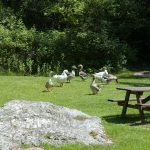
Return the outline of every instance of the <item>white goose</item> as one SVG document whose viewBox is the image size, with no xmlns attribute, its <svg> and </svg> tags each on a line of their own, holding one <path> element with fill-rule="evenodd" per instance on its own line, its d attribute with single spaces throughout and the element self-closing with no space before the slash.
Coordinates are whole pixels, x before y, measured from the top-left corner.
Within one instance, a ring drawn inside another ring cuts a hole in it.
<svg viewBox="0 0 150 150">
<path fill-rule="evenodd" d="M 94 75 L 95 78 L 100 80 L 102 82 L 107 82 L 107 80 L 109 76 L 108 71 L 105 69 L 104 71 L 96 73 Z"/>
<path fill-rule="evenodd" d="M 95 78 L 100 80 L 102 82 L 108 83 L 113 80 L 117 81 L 115 82 L 118 83 L 118 79 L 117 76 L 110 74 L 107 73 L 109 72 L 105 69 L 103 72 L 99 72 L 94 74 L 94 76 Z"/>
<path fill-rule="evenodd" d="M 95 81 L 96 79 L 93 75 L 93 79 L 91 85 L 90 83 L 90 87 L 92 91 L 92 92 L 95 96 L 96 93 L 97 95 L 98 93 L 101 89 L 101 88 Z"/>
<path fill-rule="evenodd" d="M 62 74 L 61 75 L 57 75 L 57 74 L 53 76 L 56 80 L 56 81 L 60 83 L 60 87 L 62 87 L 65 81 L 66 83 L 67 79 L 67 74 L 69 73 L 68 70 L 64 70 Z"/>
<path fill-rule="evenodd" d="M 94 76 L 99 77 L 107 77 L 108 75 L 108 71 L 105 69 L 104 71 L 100 72 L 94 74 Z"/>
</svg>

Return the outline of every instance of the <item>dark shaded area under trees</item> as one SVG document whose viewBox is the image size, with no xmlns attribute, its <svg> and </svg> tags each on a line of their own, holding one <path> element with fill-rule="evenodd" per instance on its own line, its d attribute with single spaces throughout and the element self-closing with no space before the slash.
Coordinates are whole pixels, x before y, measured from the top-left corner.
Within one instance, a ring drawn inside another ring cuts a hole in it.
<svg viewBox="0 0 150 150">
<path fill-rule="evenodd" d="M 85 64 L 86 69 L 98 69 L 104 66 L 109 67 L 112 71 L 116 71 L 124 67 L 131 66 L 140 67 L 145 66 L 149 67 L 150 61 L 150 0 L 72 0 L 0 0 L 0 69 L 17 72 L 21 72 L 25 74 L 40 73 L 44 73 L 49 72 L 50 69 L 60 71 L 65 68 L 69 68 L 74 64 L 80 63 Z"/>
</svg>

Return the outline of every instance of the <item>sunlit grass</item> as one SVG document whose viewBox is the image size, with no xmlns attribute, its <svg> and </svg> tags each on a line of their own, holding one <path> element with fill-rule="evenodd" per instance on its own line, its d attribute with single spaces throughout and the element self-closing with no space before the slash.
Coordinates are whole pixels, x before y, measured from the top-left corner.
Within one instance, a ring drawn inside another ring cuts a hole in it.
<svg viewBox="0 0 150 150">
<path fill-rule="evenodd" d="M 121 86 L 150 86 L 150 79 L 146 78 L 136 78 L 132 76 L 130 71 L 130 74 L 125 73 L 121 73 L 119 77 L 119 84 L 116 84 L 114 81 L 107 85 L 103 85 L 101 92 L 97 95 L 91 95 L 91 91 L 89 87 L 90 83 L 92 79 L 90 77 L 86 82 L 81 81 L 81 79 L 77 77 L 69 83 L 67 83 L 62 87 L 58 87 L 59 84 L 53 80 L 55 86 L 51 92 L 44 92 L 45 88 L 45 82 L 47 81 L 47 77 L 20 76 L 0 76 L 0 106 L 2 106 L 7 102 L 16 99 L 26 100 L 33 101 L 42 101 L 51 102 L 55 104 L 79 110 L 90 115 L 96 116 L 101 118 L 107 135 L 114 143 L 110 145 L 92 145 L 88 146 L 82 145 L 66 145 L 58 147 L 52 146 L 46 144 L 42 145 L 45 150 L 85 150 L 83 149 L 92 150 L 149 150 L 150 146 L 150 123 L 142 125 L 140 123 L 139 113 L 138 110 L 128 109 L 126 119 L 121 119 L 120 116 L 122 108 L 117 105 L 117 104 L 106 101 L 111 98 L 124 98 L 125 94 L 123 91 L 116 90 L 116 87 Z M 146 112 L 147 117 L 146 118 L 148 123 L 150 120 L 150 113 Z M 145 93 L 144 96 L 148 95 L 150 93 Z"/>
</svg>

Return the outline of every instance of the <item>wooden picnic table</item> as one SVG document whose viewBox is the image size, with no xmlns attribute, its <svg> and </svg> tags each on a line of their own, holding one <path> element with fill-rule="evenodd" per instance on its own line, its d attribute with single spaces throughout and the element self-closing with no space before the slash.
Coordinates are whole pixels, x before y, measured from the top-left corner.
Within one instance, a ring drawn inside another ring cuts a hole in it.
<svg viewBox="0 0 150 150">
<path fill-rule="evenodd" d="M 131 108 L 139 109 L 140 117 L 141 117 L 141 121 L 144 122 L 145 117 L 144 116 L 144 110 L 150 111 L 150 104 L 146 103 L 149 101 L 150 101 L 150 96 L 149 96 L 145 98 L 141 98 L 141 96 L 142 96 L 144 92 L 150 92 L 150 87 L 118 87 L 115 89 L 120 90 L 126 91 L 125 98 L 124 100 L 110 100 L 108 101 L 116 102 L 119 104 L 117 105 L 123 106 L 122 111 L 122 112 L 121 116 L 124 117 L 125 117 L 127 110 L 128 107 Z M 137 98 L 133 99 L 130 98 L 131 94 L 137 95 L 136 96 L 136 97 Z M 137 103 L 133 104 L 129 104 L 129 101 L 134 101 Z"/>
</svg>

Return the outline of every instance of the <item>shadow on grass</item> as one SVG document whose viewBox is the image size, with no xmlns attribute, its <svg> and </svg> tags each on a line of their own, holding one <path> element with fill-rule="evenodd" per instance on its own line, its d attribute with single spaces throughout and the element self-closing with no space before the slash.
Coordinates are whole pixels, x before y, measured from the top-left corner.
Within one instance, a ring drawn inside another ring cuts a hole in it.
<svg viewBox="0 0 150 150">
<path fill-rule="evenodd" d="M 99 94 L 95 94 L 89 93 L 84 95 L 91 95 L 92 96 L 97 95 Z"/>
<path fill-rule="evenodd" d="M 135 115 L 137 114 L 127 114 L 129 115 L 125 115 L 127 116 L 123 118 L 119 115 L 105 116 L 101 118 L 108 122 L 110 122 L 116 124 L 130 124 L 130 126 L 136 126 L 141 125 L 150 124 L 150 120 L 147 119 L 150 118 L 150 114 L 145 114 L 145 122 L 143 123 L 142 124 L 140 118 L 139 114 Z"/>
<path fill-rule="evenodd" d="M 41 91 L 44 92 L 49 92 L 51 91 L 45 90 Z"/>
<path fill-rule="evenodd" d="M 57 85 L 52 86 L 55 87 L 62 87 L 64 86 Z"/>
</svg>

